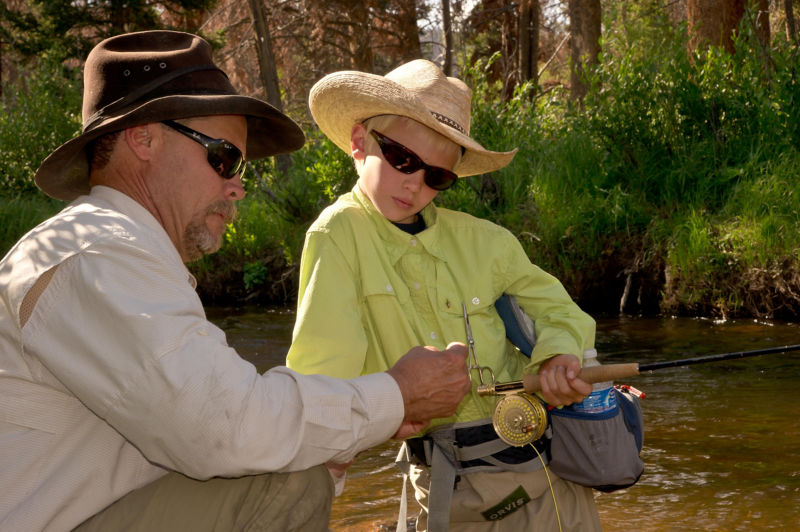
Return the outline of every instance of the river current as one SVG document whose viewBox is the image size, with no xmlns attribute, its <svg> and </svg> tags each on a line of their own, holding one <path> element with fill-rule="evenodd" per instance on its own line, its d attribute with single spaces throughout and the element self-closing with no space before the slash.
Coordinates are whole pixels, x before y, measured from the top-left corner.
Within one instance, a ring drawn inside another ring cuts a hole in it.
<svg viewBox="0 0 800 532">
<path fill-rule="evenodd" d="M 637 485 L 614 493 L 594 492 L 604 530 L 641 530 L 652 531 L 691 530 L 743 531 L 762 530 L 800 530 L 800 352 L 763 356 L 655 371 L 624 380 L 647 394 L 642 403 L 645 425 L 645 439 L 642 454 L 646 470 Z M 597 347 L 600 363 L 636 362 L 640 364 L 800 343 L 800 324 L 757 321 L 721 321 L 681 318 L 615 318 L 598 320 Z M 345 492 L 334 500 L 330 527 L 335 531 L 372 531 L 395 524 L 403 479 L 393 464 L 400 443 L 391 441 L 363 453 L 349 471 Z M 238 309 L 208 308 L 209 317 L 227 332 L 229 343 L 262 371 L 283 363 L 290 342 L 294 313 L 284 309 Z M 409 494 L 409 516 L 419 509 Z"/>
</svg>

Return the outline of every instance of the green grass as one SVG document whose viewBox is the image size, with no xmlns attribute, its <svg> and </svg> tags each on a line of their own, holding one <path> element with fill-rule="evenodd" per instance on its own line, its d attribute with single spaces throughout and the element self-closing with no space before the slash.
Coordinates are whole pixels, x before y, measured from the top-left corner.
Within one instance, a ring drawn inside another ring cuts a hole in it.
<svg viewBox="0 0 800 532">
<path fill-rule="evenodd" d="M 64 202 L 51 199 L 41 194 L 31 194 L 33 195 L 4 197 L 0 203 L 0 227 L 0 254 L 5 254 L 21 236 L 43 221 L 59 211 L 64 206 Z"/>
</svg>

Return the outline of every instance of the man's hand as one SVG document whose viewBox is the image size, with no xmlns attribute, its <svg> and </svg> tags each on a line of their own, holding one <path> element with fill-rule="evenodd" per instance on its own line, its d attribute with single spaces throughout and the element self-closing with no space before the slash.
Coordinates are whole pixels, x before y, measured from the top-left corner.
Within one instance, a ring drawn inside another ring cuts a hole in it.
<svg viewBox="0 0 800 532">
<path fill-rule="evenodd" d="M 570 354 L 561 354 L 553 357 L 542 363 L 539 373 L 542 396 L 549 406 L 560 406 L 582 401 L 584 397 L 590 394 L 592 390 L 592 385 L 576 377 L 580 371 L 581 367 L 579 359 L 575 356 Z"/>
<path fill-rule="evenodd" d="M 340 478 L 344 475 L 346 471 L 355 461 L 354 459 L 346 463 L 338 463 L 330 461 L 325 464 L 334 479 Z"/>
<path fill-rule="evenodd" d="M 447 349 L 441 352 L 432 347 L 414 347 L 387 371 L 397 382 L 403 396 L 405 411 L 403 422 L 394 437 L 400 439 L 413 435 L 426 427 L 433 418 L 447 417 L 455 413 L 456 409 L 463 398 L 470 391 L 471 386 L 466 367 L 467 347 L 463 344 L 454 342 L 448 345 Z"/>
</svg>

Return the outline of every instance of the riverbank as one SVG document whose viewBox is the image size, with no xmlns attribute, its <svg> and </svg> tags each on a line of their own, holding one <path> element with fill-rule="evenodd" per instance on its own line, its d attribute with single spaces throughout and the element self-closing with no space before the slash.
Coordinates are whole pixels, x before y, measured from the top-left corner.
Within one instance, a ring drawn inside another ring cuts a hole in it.
<svg viewBox="0 0 800 532">
<path fill-rule="evenodd" d="M 559 277 L 574 299 L 594 316 L 638 315 L 643 316 L 692 316 L 796 320 L 800 314 L 800 262 L 798 258 L 800 184 L 787 189 L 787 202 L 782 205 L 765 202 L 761 206 L 773 216 L 776 210 L 796 209 L 773 233 L 780 234 L 779 245 L 766 239 L 752 228 L 769 224 L 742 211 L 734 216 L 693 215 L 691 220 L 681 221 L 680 214 L 650 221 L 642 235 L 626 232 L 593 235 L 591 226 L 568 226 L 560 237 L 547 236 L 547 226 L 539 225 L 534 234 L 529 217 L 506 221 L 506 226 L 518 236 L 534 262 Z M 255 304 L 263 306 L 295 306 L 297 291 L 297 274 L 305 229 L 310 222 L 275 215 L 274 199 L 256 189 L 240 205 L 241 218 L 229 228 L 221 251 L 188 266 L 198 279 L 198 291 L 205 304 L 232 306 Z M 64 206 L 39 194 L 0 202 L 0 236 L 7 248 L 23 233 Z M 518 202 L 518 209 L 536 210 L 536 201 Z M 468 182 L 458 184 L 464 190 L 474 185 Z M 313 207 L 322 210 L 322 204 Z"/>
<path fill-rule="evenodd" d="M 594 315 L 662 315 L 796 319 L 800 313 L 800 111 L 800 84 L 795 79 L 800 67 L 798 48 L 783 41 L 760 54 L 753 54 L 752 34 L 740 34 L 734 55 L 716 49 L 689 55 L 681 32 L 668 25 L 639 28 L 649 34 L 632 43 L 625 34 L 612 31 L 603 39 L 606 49 L 615 51 L 590 76 L 586 98 L 578 105 L 558 86 L 548 91 L 522 84 L 510 99 L 504 99 L 499 85 L 486 79 L 488 65 L 479 61 L 462 73 L 473 89 L 472 136 L 491 150 L 520 149 L 510 165 L 492 174 L 466 177 L 436 198 L 437 204 L 496 222 L 516 234 L 532 261 L 560 279 L 579 304 Z M 199 280 L 201 297 L 208 304 L 294 305 L 304 231 L 322 210 L 355 184 L 355 173 L 349 157 L 319 134 L 308 116 L 297 115 L 309 142 L 278 165 L 273 160 L 249 163 L 244 182 L 248 195 L 240 204 L 240 219 L 229 227 L 221 251 L 189 266 Z M 46 199 L 33 187 L 32 173 L 44 156 L 79 129 L 79 117 L 63 109 L 79 109 L 80 83 L 75 73 L 45 65 L 19 86 L 5 87 L 0 116 L 0 164 L 3 187 L 0 194 L 0 252 L 4 253 L 24 232 L 64 204 Z"/>
<path fill-rule="evenodd" d="M 791 45 L 769 49 L 769 79 L 765 81 L 763 61 L 751 53 L 744 33 L 733 56 L 716 50 L 687 57 L 685 43 L 667 28 L 650 29 L 654 33 L 634 45 L 612 32 L 603 45 L 616 51 L 613 61 L 603 61 L 593 76 L 583 105 L 575 105 L 558 88 L 543 94 L 523 85 L 510 100 L 502 100 L 498 87 L 484 77 L 486 65 L 479 63 L 464 73 L 474 91 L 471 135 L 493 150 L 520 149 L 510 166 L 491 174 L 465 178 L 436 198 L 437 204 L 496 222 L 516 234 L 532 261 L 560 279 L 573 297 L 593 315 L 664 315 L 796 319 L 800 313 L 800 178 L 800 87 L 793 74 L 800 70 L 800 55 Z M 235 226 L 222 253 L 195 266 L 207 301 L 239 300 L 292 304 L 303 231 L 324 207 L 352 187 L 356 176 L 346 156 L 309 126 L 307 146 L 292 155 L 292 165 L 283 173 L 270 165 L 254 165 L 250 184 L 251 198 L 242 208 L 246 220 Z"/>
</svg>

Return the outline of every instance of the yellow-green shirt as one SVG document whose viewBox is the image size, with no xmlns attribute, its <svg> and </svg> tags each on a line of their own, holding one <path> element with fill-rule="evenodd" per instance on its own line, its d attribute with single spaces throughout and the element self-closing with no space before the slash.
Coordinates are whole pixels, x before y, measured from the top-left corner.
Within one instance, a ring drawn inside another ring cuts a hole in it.
<svg viewBox="0 0 800 532">
<path fill-rule="evenodd" d="M 466 304 L 479 364 L 491 367 L 498 382 L 520 379 L 523 373 L 534 373 L 542 361 L 557 354 L 574 354 L 581 360 L 583 351 L 594 344 L 595 322 L 574 303 L 558 280 L 531 263 L 517 239 L 506 228 L 464 213 L 436 207 L 432 202 L 421 213 L 428 227 L 416 235 L 407 234 L 385 218 L 357 186 L 323 211 L 306 234 L 299 279 L 298 313 L 286 365 L 306 374 L 323 374 L 344 378 L 387 370 L 412 347 L 426 344 L 443 350 L 449 342 L 467 342 L 462 303 Z M 511 294 L 535 322 L 537 342 L 529 360 L 506 340 L 504 325 L 493 304 L 503 293 Z M 454 417 L 434 421 L 431 426 L 457 421 L 464 422 L 490 417 L 495 398 L 467 395 Z"/>
</svg>

